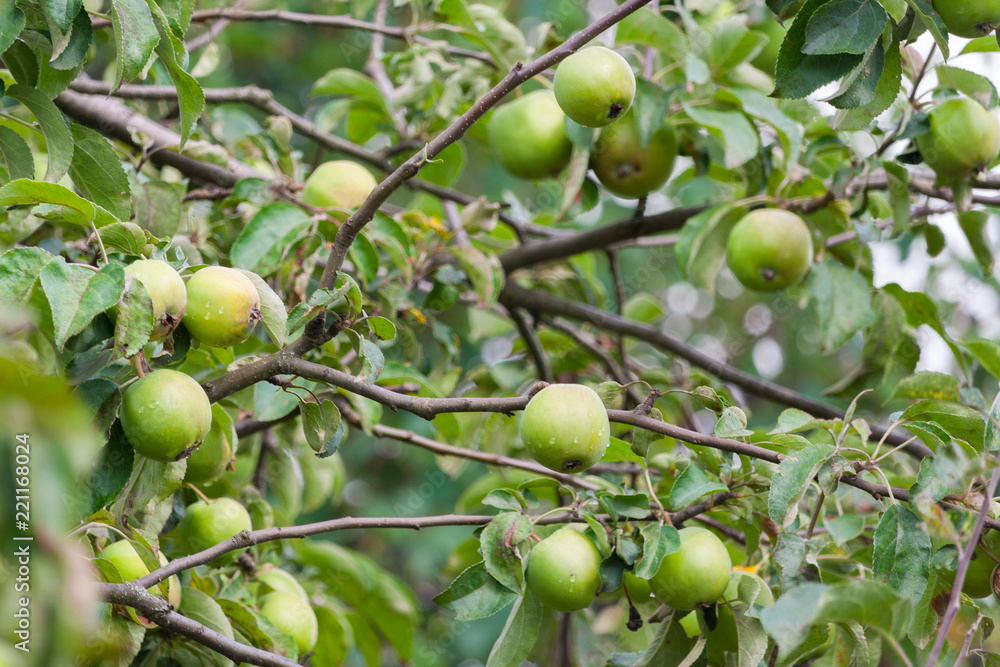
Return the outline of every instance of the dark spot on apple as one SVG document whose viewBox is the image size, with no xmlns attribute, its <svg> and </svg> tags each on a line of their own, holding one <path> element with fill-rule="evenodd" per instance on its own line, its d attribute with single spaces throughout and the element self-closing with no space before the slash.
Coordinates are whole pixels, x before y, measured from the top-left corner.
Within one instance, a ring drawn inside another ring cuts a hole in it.
<svg viewBox="0 0 1000 667">
<path fill-rule="evenodd" d="M 761 269 L 761 274 L 765 280 L 770 281 L 774 280 L 776 278 L 777 274 L 775 270 L 769 267 L 765 267 Z"/>
<path fill-rule="evenodd" d="M 564 471 L 569 471 L 574 470 L 582 466 L 582 461 L 578 460 L 571 460 L 566 462 L 563 466 Z"/>
<path fill-rule="evenodd" d="M 617 103 L 613 103 L 610 108 L 607 118 L 612 119 L 617 119 L 624 110 L 624 105 Z"/>
</svg>

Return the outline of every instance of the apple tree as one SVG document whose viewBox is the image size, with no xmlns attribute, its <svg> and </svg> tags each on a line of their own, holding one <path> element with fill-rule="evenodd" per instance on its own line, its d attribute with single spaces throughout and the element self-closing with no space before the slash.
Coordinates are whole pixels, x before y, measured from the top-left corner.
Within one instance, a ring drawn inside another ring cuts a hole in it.
<svg viewBox="0 0 1000 667">
<path fill-rule="evenodd" d="M 644 0 L 606 1 L 396 0 L 204 3 L 191 0 L 0 0 L 0 278 L 1 664 L 49 666 L 540 665 L 998 665 L 1000 457 L 1000 287 L 993 276 L 1000 199 L 999 2 L 993 0 Z"/>
</svg>

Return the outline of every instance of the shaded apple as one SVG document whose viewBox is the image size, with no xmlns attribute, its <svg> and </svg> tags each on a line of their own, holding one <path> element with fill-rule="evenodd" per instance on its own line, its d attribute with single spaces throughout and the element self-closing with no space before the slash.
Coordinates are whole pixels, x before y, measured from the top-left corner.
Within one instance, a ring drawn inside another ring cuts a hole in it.
<svg viewBox="0 0 1000 667">
<path fill-rule="evenodd" d="M 150 459 L 165 462 L 171 462 L 184 457 L 201 444 L 208 433 L 213 422 L 210 402 L 202 387 L 191 377 L 183 373 L 161 368 L 132 383 L 124 392 L 120 412 L 121 424 L 126 437 L 136 451 Z"/>
</svg>

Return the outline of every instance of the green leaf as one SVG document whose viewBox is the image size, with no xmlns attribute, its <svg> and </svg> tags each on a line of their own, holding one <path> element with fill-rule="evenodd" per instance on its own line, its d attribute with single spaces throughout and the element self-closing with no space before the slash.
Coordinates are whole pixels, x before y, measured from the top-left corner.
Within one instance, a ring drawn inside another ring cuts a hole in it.
<svg viewBox="0 0 1000 667">
<path fill-rule="evenodd" d="M 182 199 L 185 189 L 182 184 L 168 183 L 161 181 L 150 181 L 134 186 L 133 193 L 135 204 L 135 215 L 134 222 L 158 238 L 170 239 L 176 232 L 180 223 L 183 207 Z"/>
<path fill-rule="evenodd" d="M 313 650 L 313 654 L 310 660 L 317 667 L 340 665 L 345 663 L 353 648 L 354 640 L 354 633 L 350 623 L 345 614 L 324 605 L 314 605 L 313 609 L 317 617 L 318 625 L 318 640 Z"/>
<path fill-rule="evenodd" d="M 660 14 L 648 8 L 643 7 L 623 19 L 617 26 L 615 37 L 615 44 L 633 44 L 657 49 L 665 56 L 675 61 L 679 61 L 688 51 L 687 40 L 684 34 L 678 26 Z"/>
<path fill-rule="evenodd" d="M 946 65 L 940 65 L 934 69 L 938 75 L 938 88 L 950 88 L 962 93 L 974 99 L 987 109 L 991 109 L 997 106 L 998 100 L 998 93 L 995 85 L 989 78 L 970 71 Z"/>
<path fill-rule="evenodd" d="M 736 111 L 720 111 L 684 104 L 685 111 L 689 118 L 705 129 L 722 144 L 724 151 L 724 166 L 728 169 L 733 169 L 744 164 L 758 155 L 760 150 L 760 136 L 756 129 L 743 113 Z"/>
<path fill-rule="evenodd" d="M 314 402 L 304 402 L 300 405 L 303 417 L 302 425 L 306 440 L 309 445 L 319 456 L 323 457 L 331 455 L 337 451 L 344 432 L 340 410 L 332 400 L 324 399 L 321 405 Z"/>
<path fill-rule="evenodd" d="M 888 20 L 888 16 L 883 8 L 873 0 L 832 0 L 813 13 L 807 25 L 805 43 L 802 49 L 803 53 L 813 55 L 863 54 L 873 46 L 880 37 Z"/>
<path fill-rule="evenodd" d="M 61 352 L 69 337 L 81 332 L 96 316 L 117 304 L 124 289 L 124 270 L 121 265 L 110 264 L 95 272 L 82 266 L 67 264 L 61 257 L 56 261 L 50 262 L 40 274 L 41 285 L 50 305 L 55 331 L 55 345 Z"/>
<path fill-rule="evenodd" d="M 287 328 L 287 314 L 284 304 L 275 292 L 260 276 L 253 272 L 237 268 L 242 273 L 248 277 L 256 288 L 260 299 L 260 308 L 264 326 L 274 343 L 280 347 L 284 346 Z"/>
<path fill-rule="evenodd" d="M 491 253 L 487 254 L 468 244 L 451 246 L 450 251 L 465 271 L 479 299 L 481 307 L 488 307 L 495 303 L 504 283 L 504 271 L 497 256 Z"/>
<path fill-rule="evenodd" d="M 871 304 L 871 290 L 867 280 L 859 273 L 836 263 L 827 262 L 813 266 L 809 274 L 808 283 L 814 301 L 821 331 L 821 339 L 824 351 L 828 353 L 837 350 L 859 331 L 871 325 L 875 318 L 875 312 Z"/>
<path fill-rule="evenodd" d="M 384 100 L 375 83 L 369 78 L 354 70 L 346 68 L 337 68 L 329 71 L 316 81 L 310 93 L 312 97 L 320 95 L 342 95 L 365 101 L 377 108 L 385 109 Z"/>
<path fill-rule="evenodd" d="M 843 546 L 846 542 L 859 536 L 863 533 L 865 526 L 865 521 L 864 517 L 854 514 L 845 514 L 841 516 L 831 517 L 823 516 L 823 525 L 828 531 L 831 538 L 836 545 Z"/>
<path fill-rule="evenodd" d="M 52 38 L 53 58 L 59 56 L 69 41 L 74 20 L 82 8 L 82 0 L 44 0 L 41 5 Z"/>
<path fill-rule="evenodd" d="M 781 461 L 773 477 L 768 497 L 768 517 L 783 529 L 791 525 L 799 511 L 798 505 L 820 468 L 833 454 L 833 449 L 830 445 L 818 444 L 793 452 Z"/>
<path fill-rule="evenodd" d="M 117 154 L 108 141 L 96 131 L 73 122 L 71 128 L 75 148 L 73 154 L 69 172 L 75 186 L 85 197 L 107 210 L 119 220 L 126 220 L 130 217 L 131 207 L 130 190 L 127 177 Z"/>
<path fill-rule="evenodd" d="M 900 421 L 927 421 L 937 423 L 954 437 L 965 441 L 978 451 L 981 449 L 985 431 L 985 424 L 983 418 L 976 410 L 957 403 L 935 400 L 923 400 L 908 407 L 900 417 Z"/>
<path fill-rule="evenodd" d="M 990 214 L 984 210 L 969 210 L 959 212 L 958 217 L 960 226 L 970 244 L 973 253 L 985 277 L 991 276 L 994 268 L 994 256 L 992 243 L 989 238 L 987 230 Z"/>
<path fill-rule="evenodd" d="M 1000 395 L 999 394 L 991 406 L 984 430 L 984 450 L 990 452 L 1000 449 Z"/>
<path fill-rule="evenodd" d="M 115 501 L 112 510 L 116 526 L 121 527 L 127 525 L 129 519 L 139 514 L 147 513 L 160 501 L 166 498 L 180 487 L 186 470 L 187 460 L 171 463 L 164 463 L 136 454 L 130 477 Z"/>
<path fill-rule="evenodd" d="M 986 339 L 979 339 L 961 343 L 962 347 L 968 350 L 986 371 L 995 378 L 1000 379 L 1000 344 Z"/>
<path fill-rule="evenodd" d="M 690 218 L 681 229 L 675 248 L 675 255 L 680 266 L 691 282 L 713 293 L 717 274 L 724 260 L 726 244 L 730 231 L 746 212 L 745 208 L 741 206 L 724 205 L 706 210 Z"/>
<path fill-rule="evenodd" d="M 484 529 L 481 535 L 481 549 L 486 570 L 501 584 L 513 592 L 520 593 L 523 587 L 523 560 L 526 554 L 522 554 L 521 548 L 525 540 L 529 538 L 533 530 L 531 518 L 518 512 L 501 512 Z"/>
<path fill-rule="evenodd" d="M 931 0 L 906 0 L 907 4 L 913 9 L 921 23 L 926 27 L 933 37 L 938 47 L 941 51 L 944 60 L 948 60 L 950 55 L 949 44 L 948 29 L 940 15 L 934 9 Z"/>
<path fill-rule="evenodd" d="M 661 434 L 642 428 L 638 428 L 633 431 L 633 437 L 631 447 L 633 453 L 645 459 L 653 442 L 662 438 Z M 655 421 L 664 422 L 661 411 L 657 408 L 653 408 L 647 416 Z"/>
<path fill-rule="evenodd" d="M 386 571 L 370 558 L 364 555 L 328 542 L 303 541 L 295 545 L 303 563 L 318 568 L 323 581 L 330 582 L 331 592 L 358 611 L 366 621 L 377 627 L 406 661 L 412 647 L 413 632 L 417 617 L 416 603 L 413 594 L 403 581 Z M 362 642 L 355 632 L 359 648 Z"/>
<path fill-rule="evenodd" d="M 108 441 L 99 451 L 85 488 L 87 500 L 86 507 L 93 512 L 109 504 L 118 496 L 129 480 L 133 466 L 134 450 L 125 438 L 120 425 L 116 423 L 110 430 Z M 80 385 L 78 392 L 82 394 L 87 392 L 86 386 L 92 383 L 109 382 L 105 380 L 92 380 Z M 119 403 L 120 397 L 117 386 L 113 387 Z"/>
<path fill-rule="evenodd" d="M 518 595 L 502 585 L 487 572 L 484 563 L 479 562 L 463 571 L 446 590 L 433 598 L 434 602 L 440 606 L 455 612 L 457 620 L 464 622 L 486 618 L 495 614 L 510 604 Z"/>
<path fill-rule="evenodd" d="M 943 325 L 938 308 L 932 299 L 923 292 L 907 292 L 898 285 L 894 283 L 883 286 L 882 291 L 886 292 L 898 301 L 906 314 L 907 323 L 915 328 L 925 324 L 936 332 L 949 346 L 957 360 L 962 360 L 962 354 Z"/>
<path fill-rule="evenodd" d="M 601 459 L 602 462 L 624 462 L 641 463 L 644 459 L 632 451 L 630 443 L 612 436 L 608 447 Z"/>
<path fill-rule="evenodd" d="M 0 156 L 3 160 L 0 166 L 5 167 L 8 175 L 9 180 L 28 179 L 34 179 L 34 163 L 31 151 L 24 139 L 10 128 L 0 126 Z"/>
<path fill-rule="evenodd" d="M 717 436 L 727 438 L 734 438 L 745 437 L 753 435 L 753 431 L 747 429 L 747 417 L 745 413 L 741 408 L 733 406 L 729 406 L 724 408 L 715 426 L 714 433 Z"/>
<path fill-rule="evenodd" d="M 397 330 L 395 325 L 389 319 L 379 316 L 372 316 L 365 320 L 372 334 L 383 341 L 392 341 L 396 336 Z"/>
<path fill-rule="evenodd" d="M 794 408 L 787 408 L 780 414 L 775 428 L 770 431 L 771 434 L 791 433 L 804 430 L 810 430 L 823 427 L 826 423 L 826 420 L 817 419 L 811 415 L 801 410 Z"/>
<path fill-rule="evenodd" d="M 922 527 L 921 519 L 907 508 L 900 505 L 890 505 L 879 522 L 874 535 L 873 570 L 875 577 L 883 580 L 895 591 L 915 604 L 919 601 L 928 583 L 931 548 L 931 540 Z"/>
<path fill-rule="evenodd" d="M 855 623 L 878 630 L 882 634 L 892 637 L 901 636 L 909 622 L 911 606 L 908 601 L 899 597 L 888 587 L 870 580 L 854 580 L 830 586 L 816 583 L 807 583 L 782 593 L 773 606 L 760 610 L 760 618 L 765 628 L 776 641 L 779 647 L 779 658 L 784 658 L 806 640 L 810 628 L 815 625 L 830 623 Z"/>
<path fill-rule="evenodd" d="M 57 219 L 87 227 L 92 223 L 99 227 L 116 222 L 115 218 L 109 212 L 87 200 L 82 198 L 63 186 L 56 184 L 22 179 L 7 183 L 0 188 L 0 207 L 44 203 L 50 203 L 76 211 L 80 215 L 59 215 L 53 216 Z M 50 212 L 43 217 L 50 217 L 54 212 Z"/>
<path fill-rule="evenodd" d="M 288 315 L 287 322 L 287 327 L 289 335 L 301 328 L 318 313 L 343 295 L 333 291 L 322 289 L 318 289 L 312 293 L 307 301 L 297 304 Z"/>
<path fill-rule="evenodd" d="M 719 99 L 724 99 L 730 94 L 745 113 L 774 127 L 777 132 L 784 153 L 783 158 L 786 164 L 797 164 L 803 147 L 803 131 L 801 125 L 784 113 L 777 102 L 758 91 L 750 89 L 736 89 L 727 91 L 723 90 L 718 93 Z"/>
<path fill-rule="evenodd" d="M 0 302 L 15 304 L 26 303 L 31 295 L 33 287 L 38 277 L 48 264 L 56 260 L 56 256 L 39 247 L 12 248 L 0 256 Z"/>
<path fill-rule="evenodd" d="M 488 656 L 486 667 L 519 667 L 528 656 L 538 638 L 542 617 L 542 605 L 530 591 L 517 600 L 504 627 Z"/>
<path fill-rule="evenodd" d="M 150 242 L 145 231 L 135 224 L 130 222 L 115 223 L 99 228 L 98 232 L 108 252 L 118 251 L 131 256 L 139 256 Z"/>
<path fill-rule="evenodd" d="M 840 109 L 853 109 L 862 107 L 874 101 L 885 63 L 885 54 L 882 40 L 880 38 L 877 43 L 868 51 L 863 62 L 847 77 L 843 80 L 837 92 L 827 100 L 834 107 Z"/>
<path fill-rule="evenodd" d="M 72 160 L 74 148 L 73 138 L 65 118 L 52 101 L 36 89 L 20 84 L 16 84 L 7 89 L 6 96 L 17 100 L 30 110 L 37 120 L 46 142 L 48 163 L 44 180 L 53 183 L 57 182 L 67 173 Z"/>
<path fill-rule="evenodd" d="M 899 381 L 892 396 L 893 399 L 906 398 L 930 398 L 957 402 L 961 401 L 960 384 L 958 378 L 944 373 L 922 371 L 906 377 Z"/>
<path fill-rule="evenodd" d="M 781 98 L 804 98 L 823 86 L 851 73 L 864 60 L 862 55 L 844 53 L 833 55 L 811 55 L 804 52 L 808 24 L 814 15 L 826 4 L 828 0 L 807 0 L 796 16 L 780 47 L 775 72 L 776 86 L 770 96 Z"/>
<path fill-rule="evenodd" d="M 178 94 L 178 103 L 181 127 L 180 149 L 181 149 L 192 134 L 205 106 L 204 92 L 200 85 L 185 69 L 187 65 L 187 51 L 184 43 L 171 29 L 167 18 L 154 0 L 146 0 L 152 15 L 153 22 L 159 34 L 159 42 L 156 46 L 156 51 L 165 66 Z"/>
<path fill-rule="evenodd" d="M 229 639 L 234 639 L 232 626 L 226 614 L 215 600 L 204 592 L 186 585 L 182 590 L 180 607 L 178 611 L 193 620 L 220 634 Z"/>
<path fill-rule="evenodd" d="M 25 17 L 23 13 L 16 5 L 15 0 L 0 0 L 0 54 L 6 51 L 14 42 L 17 37 L 25 27 Z"/>
<path fill-rule="evenodd" d="M 233 626 L 234 632 L 250 640 L 257 648 L 276 653 L 294 655 L 297 650 L 292 639 L 280 631 L 267 619 L 258 612 L 243 604 L 227 599 L 218 599 L 217 602 Z M 318 618 L 320 609 L 314 609 Z"/>
<path fill-rule="evenodd" d="M 68 42 L 65 43 L 65 47 L 59 52 L 54 42 L 53 47 L 54 60 L 40 53 L 39 62 L 40 69 L 46 68 L 67 73 L 62 90 L 76 77 L 87 59 L 93 38 L 93 31 L 89 13 L 85 10 L 80 9 L 73 20 Z M 42 78 L 46 76 L 43 69 Z"/>
<path fill-rule="evenodd" d="M 309 217 L 300 207 L 284 202 L 274 202 L 260 209 L 240 232 L 229 251 L 233 266 L 256 272 L 264 277 L 277 271 L 285 253 L 289 251 L 291 245 L 312 222 Z"/>
<path fill-rule="evenodd" d="M 114 339 L 114 359 L 129 358 L 138 353 L 148 341 L 154 327 L 154 315 L 152 301 L 143 284 L 129 275 L 126 279 L 126 287 L 118 303 Z"/>
<path fill-rule="evenodd" d="M 674 526 L 656 523 L 650 523 L 640 530 L 643 540 L 643 548 L 642 557 L 635 563 L 634 574 L 643 579 L 651 579 L 659 569 L 665 556 L 676 552 L 680 547 L 679 532 Z"/>
<path fill-rule="evenodd" d="M 676 510 L 680 509 L 698 500 L 707 495 L 727 491 L 728 487 L 720 482 L 711 480 L 698 466 L 692 463 L 688 465 L 675 482 L 671 490 L 669 501 L 669 506 Z"/>
</svg>

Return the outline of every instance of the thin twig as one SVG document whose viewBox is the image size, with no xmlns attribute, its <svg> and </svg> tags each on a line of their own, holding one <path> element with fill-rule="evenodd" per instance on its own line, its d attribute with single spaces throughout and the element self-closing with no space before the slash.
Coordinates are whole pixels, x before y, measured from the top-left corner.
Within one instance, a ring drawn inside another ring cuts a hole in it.
<svg viewBox="0 0 1000 667">
<path fill-rule="evenodd" d="M 538 373 L 539 379 L 549 383 L 555 382 L 551 364 L 545 351 L 534 329 L 521 312 L 515 307 L 507 310 L 510 318 L 515 324 L 521 337 L 524 341 Z"/>
<path fill-rule="evenodd" d="M 947 633 L 958 612 L 961 605 L 962 587 L 978 543 L 984 527 L 987 523 L 989 512 L 992 504 L 989 498 L 985 498 L 981 504 L 976 523 L 973 529 L 965 548 L 961 553 L 947 608 L 942 620 L 941 625 L 926 664 L 929 667 L 936 667 L 939 656 L 943 648 Z M 1000 464 L 993 470 L 987 489 L 996 489 L 1000 479 Z M 996 459 L 1000 463 L 1000 451 Z"/>
</svg>

